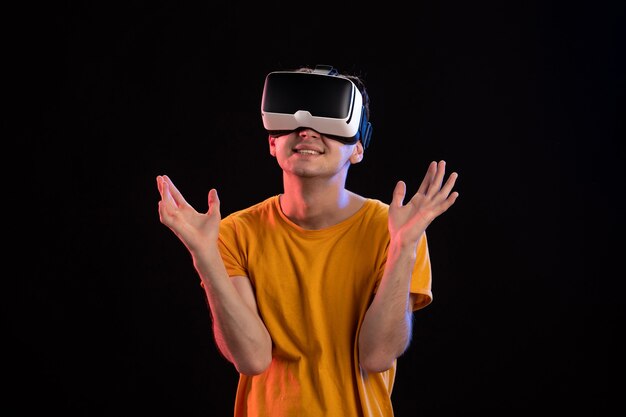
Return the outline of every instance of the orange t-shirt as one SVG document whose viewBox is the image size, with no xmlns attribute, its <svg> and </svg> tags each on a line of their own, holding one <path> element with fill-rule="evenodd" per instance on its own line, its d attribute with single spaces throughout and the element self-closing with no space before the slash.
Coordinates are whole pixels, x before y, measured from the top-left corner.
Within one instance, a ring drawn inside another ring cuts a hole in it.
<svg viewBox="0 0 626 417">
<path fill-rule="evenodd" d="M 288 219 L 281 211 L 278 196 L 274 196 L 249 208 L 233 213 L 222 220 L 220 227 L 220 249 L 229 276 L 248 276 L 253 286 L 259 311 L 273 341 L 273 361 L 264 373 L 254 376 L 240 375 L 235 404 L 235 417 L 305 417 L 310 416 L 373 417 L 394 416 L 390 399 L 397 365 L 382 373 L 366 374 L 359 366 L 357 345 L 359 328 L 384 271 L 389 241 L 387 217 L 389 206 L 378 200 L 368 199 L 357 213 L 339 224 L 319 230 L 305 230 Z M 427 241 L 425 235 L 418 246 L 416 263 L 411 284 L 411 292 L 419 295 L 414 310 L 424 307 L 432 301 L 431 272 Z"/>
</svg>

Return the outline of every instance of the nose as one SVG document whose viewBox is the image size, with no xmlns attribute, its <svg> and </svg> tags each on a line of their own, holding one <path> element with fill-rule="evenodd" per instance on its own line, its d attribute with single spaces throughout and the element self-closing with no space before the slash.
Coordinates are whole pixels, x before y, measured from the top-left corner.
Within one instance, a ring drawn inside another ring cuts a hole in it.
<svg viewBox="0 0 626 417">
<path fill-rule="evenodd" d="M 298 135 L 303 138 L 318 138 L 322 137 L 320 133 L 310 128 L 302 128 L 298 129 Z"/>
</svg>

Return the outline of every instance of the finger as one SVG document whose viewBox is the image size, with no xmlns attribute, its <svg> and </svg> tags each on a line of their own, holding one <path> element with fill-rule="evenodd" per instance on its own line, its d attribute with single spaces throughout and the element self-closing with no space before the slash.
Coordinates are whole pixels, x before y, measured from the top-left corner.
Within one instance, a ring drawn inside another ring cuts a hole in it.
<svg viewBox="0 0 626 417">
<path fill-rule="evenodd" d="M 393 194 L 392 201 L 392 205 L 398 207 L 402 207 L 403 203 L 406 193 L 406 184 L 402 181 L 398 181 L 394 189 Z"/>
<path fill-rule="evenodd" d="M 160 221 L 164 224 L 168 225 L 171 223 L 172 213 L 177 208 L 175 203 L 169 191 L 168 184 L 164 182 L 162 178 L 157 178 L 161 199 L 158 203 L 158 210 Z"/>
<path fill-rule="evenodd" d="M 436 172 L 437 166 L 436 162 L 432 161 L 429 165 L 427 171 L 417 192 L 419 194 L 426 194 L 429 189 Z"/>
<path fill-rule="evenodd" d="M 451 173 L 448 179 L 444 185 L 441 190 L 443 194 L 443 195 L 448 196 L 452 190 L 455 184 L 458 177 L 458 173 L 454 172 L 452 173 Z"/>
<path fill-rule="evenodd" d="M 178 206 L 175 200 L 172 195 L 170 185 L 168 182 L 162 182 L 161 187 L 162 202 L 165 203 L 165 208 L 168 208 L 173 207 L 177 208 Z"/>
<path fill-rule="evenodd" d="M 451 193 L 446 200 L 442 203 L 440 207 L 441 209 L 441 213 L 442 213 L 448 210 L 455 202 L 459 196 L 459 193 L 455 191 L 456 192 Z"/>
<path fill-rule="evenodd" d="M 158 175 L 156 178 L 157 187 L 160 194 L 162 195 L 162 187 L 163 179 L 161 175 Z"/>
<path fill-rule="evenodd" d="M 208 213 L 210 214 L 217 213 L 218 217 L 220 214 L 220 201 L 216 189 L 212 189 L 209 191 L 208 198 L 208 207 L 209 205 Z"/>
<path fill-rule="evenodd" d="M 428 194 L 431 196 L 435 195 L 441 188 L 443 180 L 445 174 L 445 170 L 446 162 L 442 159 L 436 166 L 436 172 L 431 183 L 431 185 L 428 190 Z"/>
<path fill-rule="evenodd" d="M 182 206 L 183 205 L 188 205 L 188 203 L 169 177 L 166 175 L 163 176 L 164 181 L 164 185 L 165 183 L 167 185 L 173 199 L 178 207 Z"/>
</svg>

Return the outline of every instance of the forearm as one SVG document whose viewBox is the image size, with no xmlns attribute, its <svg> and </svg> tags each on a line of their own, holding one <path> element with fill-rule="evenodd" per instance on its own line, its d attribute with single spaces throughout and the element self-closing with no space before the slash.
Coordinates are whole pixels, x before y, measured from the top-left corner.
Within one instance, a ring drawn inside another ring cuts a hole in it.
<svg viewBox="0 0 626 417">
<path fill-rule="evenodd" d="M 416 258 L 414 245 L 404 245 L 392 242 L 390 246 L 385 270 L 377 291 L 372 302 L 365 315 L 359 334 L 359 357 L 361 366 L 368 372 L 379 372 L 389 369 L 393 363 L 407 348 L 410 342 L 412 330 L 412 312 L 410 294 L 410 286 L 412 273 Z"/>
<path fill-rule="evenodd" d="M 272 342 L 268 332 L 257 311 L 252 292 L 244 286 L 237 287 L 228 275 L 217 247 L 213 247 L 206 250 L 201 255 L 193 254 L 194 264 L 201 278 L 207 297 L 213 323 L 214 336 L 219 349 L 226 358 L 231 361 L 240 373 L 252 375 L 263 372 L 269 365 L 271 361 L 271 354 Z"/>
</svg>

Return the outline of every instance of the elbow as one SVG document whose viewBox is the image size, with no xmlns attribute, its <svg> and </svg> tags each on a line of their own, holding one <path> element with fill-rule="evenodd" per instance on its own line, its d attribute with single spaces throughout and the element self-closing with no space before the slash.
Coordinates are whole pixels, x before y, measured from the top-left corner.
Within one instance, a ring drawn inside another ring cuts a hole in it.
<svg viewBox="0 0 626 417">
<path fill-rule="evenodd" d="M 261 374 L 267 370 L 267 367 L 251 365 L 245 364 L 247 365 L 235 365 L 236 368 L 239 373 L 248 376 L 253 376 Z"/>
<path fill-rule="evenodd" d="M 361 339 L 359 345 L 359 364 L 362 370 L 368 373 L 377 373 L 384 372 L 392 368 L 396 363 L 397 359 L 405 352 L 409 345 L 408 340 L 405 339 L 396 343 L 371 343 L 367 343 L 367 339 Z"/>
<path fill-rule="evenodd" d="M 253 376 L 261 374 L 267 370 L 272 362 L 272 358 L 271 353 L 267 355 L 259 355 L 244 361 L 235 362 L 234 364 L 236 369 L 241 374 L 249 376 Z"/>
<path fill-rule="evenodd" d="M 377 354 L 360 355 L 360 359 L 359 361 L 361 369 L 368 373 L 377 373 L 384 372 L 392 368 L 396 361 L 397 357 L 394 355 L 381 353 Z"/>
</svg>

